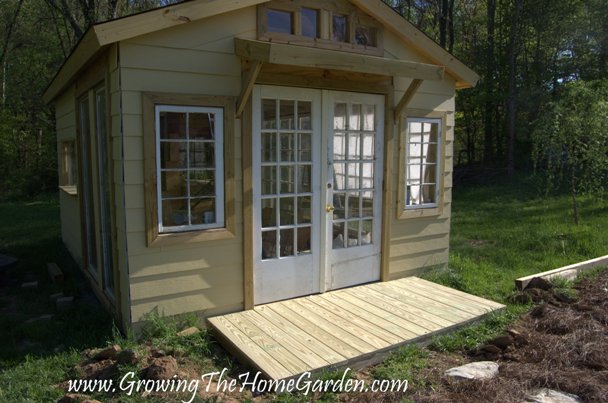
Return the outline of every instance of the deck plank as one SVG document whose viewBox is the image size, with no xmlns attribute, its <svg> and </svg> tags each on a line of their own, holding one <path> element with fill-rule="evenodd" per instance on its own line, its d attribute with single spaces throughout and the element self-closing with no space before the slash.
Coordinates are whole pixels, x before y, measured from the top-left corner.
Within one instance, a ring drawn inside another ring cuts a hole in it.
<svg viewBox="0 0 608 403">
<path fill-rule="evenodd" d="M 356 367 L 378 362 L 394 349 L 408 343 L 419 343 L 477 320 L 496 310 L 503 309 L 504 305 L 493 302 L 424 280 L 412 277 L 387 282 L 370 284 L 258 306 L 253 310 L 229 314 L 208 319 L 210 325 L 218 336 L 218 340 L 243 361 L 260 370 L 265 377 L 276 380 L 296 377 L 305 372 L 329 368 Z"/>
</svg>

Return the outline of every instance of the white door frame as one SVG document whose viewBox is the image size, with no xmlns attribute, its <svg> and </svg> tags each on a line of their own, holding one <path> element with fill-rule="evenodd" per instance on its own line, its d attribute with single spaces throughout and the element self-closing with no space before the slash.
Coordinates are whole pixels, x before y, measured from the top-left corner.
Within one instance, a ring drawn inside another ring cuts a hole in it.
<svg viewBox="0 0 608 403">
<path fill-rule="evenodd" d="M 316 293 L 357 284 L 379 280 L 381 271 L 380 264 L 382 217 L 384 134 L 384 95 L 276 86 L 256 85 L 253 90 L 252 143 L 253 239 L 253 293 L 254 305 Z M 311 254 L 266 260 L 262 259 L 263 242 L 260 233 L 262 229 L 261 204 L 262 146 L 261 142 L 262 102 L 263 98 L 308 101 L 312 102 L 312 178 L 312 205 Z M 330 177 L 334 172 L 329 158 L 333 159 L 333 111 L 335 102 L 375 104 L 375 152 L 374 183 L 375 195 L 373 203 L 374 219 L 372 244 L 336 251 L 332 249 L 332 232 L 333 216 L 325 207 L 334 203 L 328 198 L 334 194 Z M 352 273 L 348 272 L 347 266 L 337 264 L 346 262 L 358 268 Z M 350 280 L 344 281 L 346 275 Z"/>
</svg>

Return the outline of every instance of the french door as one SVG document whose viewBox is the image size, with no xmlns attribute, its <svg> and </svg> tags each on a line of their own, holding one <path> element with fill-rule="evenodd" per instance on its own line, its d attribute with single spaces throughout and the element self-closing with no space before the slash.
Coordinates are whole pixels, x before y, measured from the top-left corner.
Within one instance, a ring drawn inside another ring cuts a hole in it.
<svg viewBox="0 0 608 403">
<path fill-rule="evenodd" d="M 260 304 L 378 280 L 380 276 L 380 252 L 384 100 L 382 96 L 308 89 L 267 86 L 255 86 L 253 96 L 253 154 L 254 304 Z"/>
</svg>

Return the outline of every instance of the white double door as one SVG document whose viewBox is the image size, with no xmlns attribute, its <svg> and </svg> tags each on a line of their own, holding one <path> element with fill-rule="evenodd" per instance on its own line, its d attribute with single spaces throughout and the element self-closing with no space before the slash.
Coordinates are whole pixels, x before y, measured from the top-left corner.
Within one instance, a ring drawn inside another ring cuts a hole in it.
<svg viewBox="0 0 608 403">
<path fill-rule="evenodd" d="M 378 280 L 380 276 L 380 265 L 384 108 L 384 97 L 379 95 L 271 86 L 255 86 L 253 96 L 252 142 L 253 192 L 253 227 L 254 303 L 259 304 L 306 295 Z"/>
</svg>

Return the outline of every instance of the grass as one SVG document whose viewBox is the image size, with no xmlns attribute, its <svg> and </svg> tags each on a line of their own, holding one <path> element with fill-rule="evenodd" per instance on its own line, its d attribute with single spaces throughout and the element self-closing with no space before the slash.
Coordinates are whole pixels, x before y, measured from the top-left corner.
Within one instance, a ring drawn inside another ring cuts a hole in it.
<svg viewBox="0 0 608 403">
<path fill-rule="evenodd" d="M 232 366 L 231 360 L 216 354 L 213 338 L 204 332 L 185 338 L 175 337 L 176 331 L 196 323 L 196 318 L 187 315 L 169 320 L 156 313 L 150 313 L 142 342 L 130 337 L 123 337 L 116 331 L 111 319 L 83 286 L 79 271 L 60 241 L 59 209 L 56 195 L 40 197 L 30 202 L 0 202 L 0 253 L 7 253 L 20 258 L 20 264 L 9 273 L 16 286 L 2 287 L 0 305 L 0 401 L 52 401 L 62 396 L 64 392 L 53 386 L 75 375 L 74 367 L 82 358 L 79 351 L 115 343 L 139 351 L 152 347 L 193 357 L 199 366 L 208 370 Z M 440 352 L 464 351 L 498 334 L 528 308 L 510 303 L 515 278 L 551 269 L 608 253 L 608 206 L 603 200 L 582 198 L 581 203 L 581 225 L 573 225 L 568 196 L 541 197 L 535 178 L 520 177 L 483 187 L 455 188 L 453 197 L 451 245 L 449 269 L 438 269 L 426 274 L 427 279 L 506 304 L 507 308 L 503 313 L 492 315 L 480 323 L 435 339 L 430 348 Z M 422 374 L 429 363 L 429 350 L 416 346 L 407 346 L 397 352 L 371 371 L 377 379 L 397 378 L 430 387 Z M 46 262 L 57 262 L 67 275 L 62 291 L 86 302 L 77 304 L 73 311 L 57 313 L 48 296 L 61 290 L 47 279 Z M 54 320 L 46 323 L 24 323 L 29 319 L 45 313 L 55 314 Z M 21 290 L 21 282 L 38 280 L 40 287 L 34 291 Z M 304 401 L 300 396 L 280 395 L 271 397 L 277 401 Z M 144 398 L 123 396 L 120 401 L 139 402 Z M 337 395 L 325 394 L 319 400 L 334 401 L 338 399 Z M 125 366 L 119 369 L 121 374 L 142 368 Z M 320 374 L 322 379 L 336 374 Z M 570 285 L 562 284 L 562 288 L 567 291 Z"/>
</svg>

